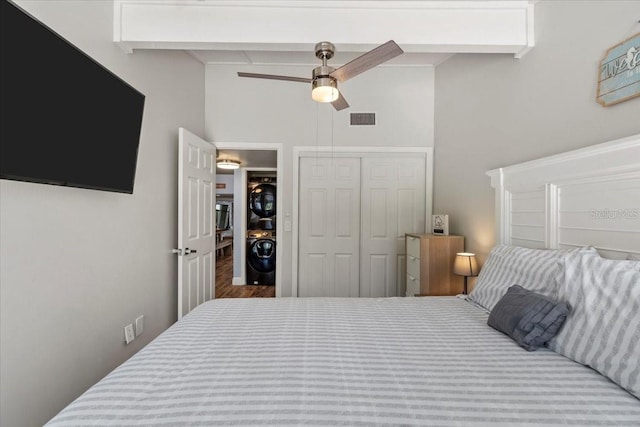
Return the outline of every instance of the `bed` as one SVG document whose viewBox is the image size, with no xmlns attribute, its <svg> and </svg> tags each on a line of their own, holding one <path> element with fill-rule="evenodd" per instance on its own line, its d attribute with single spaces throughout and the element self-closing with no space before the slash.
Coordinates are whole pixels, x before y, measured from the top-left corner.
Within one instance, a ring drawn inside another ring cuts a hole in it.
<svg viewBox="0 0 640 427">
<path fill-rule="evenodd" d="M 74 401 L 49 422 L 48 426 L 128 425 L 145 426 L 216 425 L 406 425 L 485 426 L 581 425 L 640 426 L 640 262 L 636 261 L 640 247 L 640 193 L 640 135 L 570 153 L 490 172 L 496 193 L 498 239 L 469 297 L 218 299 L 199 306 Z M 506 304 L 515 283 L 550 310 L 527 319 L 537 325 L 547 322 L 542 335 L 535 335 L 536 351 L 525 350 L 533 330 L 519 334 L 497 330 L 496 319 L 528 316 Z M 599 211 L 615 211 L 619 214 L 599 220 Z"/>
</svg>

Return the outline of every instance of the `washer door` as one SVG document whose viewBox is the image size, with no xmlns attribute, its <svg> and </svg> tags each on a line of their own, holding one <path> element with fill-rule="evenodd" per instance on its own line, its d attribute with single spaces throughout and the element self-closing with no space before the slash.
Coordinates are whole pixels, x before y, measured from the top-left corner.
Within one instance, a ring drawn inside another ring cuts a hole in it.
<svg viewBox="0 0 640 427">
<path fill-rule="evenodd" d="M 271 184 L 260 184 L 252 190 L 249 196 L 249 206 L 252 211 L 261 218 L 270 217 L 276 214 L 276 187 Z"/>
<path fill-rule="evenodd" d="M 258 239 L 250 245 L 249 249 L 248 260 L 249 265 L 255 270 L 262 273 L 268 273 L 274 271 L 276 262 L 275 241 L 268 239 Z"/>
</svg>

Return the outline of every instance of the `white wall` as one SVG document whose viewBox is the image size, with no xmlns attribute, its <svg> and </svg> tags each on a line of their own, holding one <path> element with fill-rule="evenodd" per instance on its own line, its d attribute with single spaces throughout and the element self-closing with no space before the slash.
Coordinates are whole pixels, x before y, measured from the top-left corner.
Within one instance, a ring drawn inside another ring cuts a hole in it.
<svg viewBox="0 0 640 427">
<path fill-rule="evenodd" d="M 216 174 L 216 184 L 224 184 L 225 188 L 216 188 L 216 194 L 219 195 L 229 196 L 233 196 L 234 192 L 234 175 L 230 174 Z"/>
<path fill-rule="evenodd" d="M 176 320 L 177 292 L 177 261 L 169 250 L 177 244 L 177 130 L 181 125 L 201 135 L 204 130 L 204 66 L 182 52 L 138 52 L 128 56 L 112 42 L 112 1 L 18 1 L 24 8 L 146 95 L 146 99 L 134 193 L 130 195 L 3 180 L 0 184 L 0 322 L 1 342 L 0 425 L 5 426 L 35 426 L 43 424 L 83 391 L 142 347 Z M 123 327 L 141 314 L 145 315 L 145 332 L 127 347 L 123 341 Z M 94 147 L 87 135 L 88 152 L 99 161 L 101 151 L 109 147 Z M 47 64 L 42 64 L 42 72 L 47 73 Z"/>
<path fill-rule="evenodd" d="M 508 55 L 459 54 L 436 67 L 436 84 L 434 208 L 436 212 L 450 214 L 451 233 L 465 235 L 467 250 L 478 253 L 483 260 L 494 244 L 494 195 L 485 171 L 611 140 L 640 132 L 640 97 L 604 109 L 595 100 L 599 61 L 607 49 L 640 30 L 640 1 L 540 1 L 535 5 L 536 47 L 519 61 Z"/>
<path fill-rule="evenodd" d="M 292 184 L 293 162 L 292 147 L 321 145 L 352 146 L 401 146 L 418 147 L 433 146 L 433 67 L 376 67 L 338 86 L 352 107 L 337 113 L 330 104 L 320 104 L 311 100 L 309 84 L 237 77 L 238 71 L 309 77 L 313 67 L 289 66 L 261 66 L 207 65 L 206 70 L 206 88 L 205 111 L 206 139 L 211 141 L 260 142 L 282 143 L 284 147 L 284 177 L 278 181 L 278 192 L 282 191 L 284 206 L 277 207 L 281 218 L 292 211 Z M 291 270 L 287 261 L 291 259 L 292 233 L 286 232 L 277 239 L 283 246 L 284 262 L 282 296 L 291 296 Z M 349 127 L 350 112 L 376 112 L 376 127 Z"/>
</svg>

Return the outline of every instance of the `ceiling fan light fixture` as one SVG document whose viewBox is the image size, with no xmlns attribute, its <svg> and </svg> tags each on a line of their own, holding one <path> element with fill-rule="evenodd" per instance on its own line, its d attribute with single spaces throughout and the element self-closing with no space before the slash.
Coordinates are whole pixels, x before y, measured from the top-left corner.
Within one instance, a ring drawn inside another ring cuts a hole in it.
<svg viewBox="0 0 640 427">
<path fill-rule="evenodd" d="M 365 53 L 336 69 L 326 63 L 333 57 L 335 52 L 335 46 L 326 40 L 315 44 L 315 56 L 322 61 L 322 65 L 313 69 L 311 79 L 297 77 L 254 73 L 238 72 L 238 77 L 247 77 L 308 83 L 312 83 L 312 99 L 318 102 L 331 103 L 336 111 L 340 111 L 350 106 L 336 86 L 338 82 L 343 82 L 356 76 L 403 53 L 403 51 L 392 39 Z"/>
<path fill-rule="evenodd" d="M 216 164 L 218 168 L 222 169 L 226 169 L 230 170 L 237 169 L 240 167 L 240 162 L 232 160 L 224 159 L 226 160 L 218 160 Z"/>
<path fill-rule="evenodd" d="M 314 80 L 312 84 L 312 99 L 318 102 L 324 103 L 328 103 L 333 102 L 339 98 L 339 92 L 337 86 L 336 80 L 330 77 L 319 77 Z"/>
</svg>

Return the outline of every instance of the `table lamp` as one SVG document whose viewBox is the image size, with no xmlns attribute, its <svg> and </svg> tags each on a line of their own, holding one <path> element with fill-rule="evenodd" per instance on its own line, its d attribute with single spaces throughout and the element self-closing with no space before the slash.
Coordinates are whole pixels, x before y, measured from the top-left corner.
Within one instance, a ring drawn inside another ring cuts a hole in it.
<svg viewBox="0 0 640 427">
<path fill-rule="evenodd" d="M 471 253 L 464 253 L 457 253 L 454 263 L 454 268 L 453 270 L 454 274 L 460 275 L 464 276 L 464 289 L 463 294 L 467 295 L 467 277 L 474 277 L 478 275 L 479 270 L 475 254 Z"/>
</svg>

